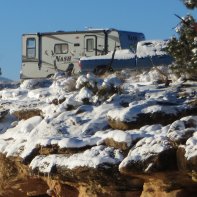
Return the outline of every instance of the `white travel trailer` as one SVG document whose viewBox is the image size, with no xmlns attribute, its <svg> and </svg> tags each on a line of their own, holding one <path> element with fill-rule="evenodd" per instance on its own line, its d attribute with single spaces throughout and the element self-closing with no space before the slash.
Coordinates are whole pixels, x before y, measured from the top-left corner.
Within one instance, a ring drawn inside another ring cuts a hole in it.
<svg viewBox="0 0 197 197">
<path fill-rule="evenodd" d="M 62 31 L 54 32 L 41 33 L 27 34 L 23 34 L 22 39 L 22 61 L 20 79 L 37 78 L 42 78 L 49 77 L 55 73 L 58 70 L 65 72 L 80 73 L 80 68 L 78 64 L 80 57 L 85 56 L 94 56 L 107 54 L 108 52 L 112 51 L 116 48 L 121 49 L 128 49 L 135 50 L 136 46 L 139 41 L 145 40 L 144 34 L 135 32 L 121 31 L 114 29 L 91 29 L 84 31 L 78 31 L 66 32 Z"/>
</svg>

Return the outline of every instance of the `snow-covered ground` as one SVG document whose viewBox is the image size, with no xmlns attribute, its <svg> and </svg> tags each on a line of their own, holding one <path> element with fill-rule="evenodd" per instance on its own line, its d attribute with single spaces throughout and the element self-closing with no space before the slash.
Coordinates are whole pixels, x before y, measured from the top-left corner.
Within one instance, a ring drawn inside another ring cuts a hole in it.
<svg viewBox="0 0 197 197">
<path fill-rule="evenodd" d="M 118 75 L 114 74 L 105 77 L 105 79 L 96 77 L 90 74 L 75 79 L 72 77 L 63 77 L 57 74 L 52 80 L 26 80 L 22 83 L 17 85 L 4 87 L 0 91 L 0 151 L 7 156 L 18 156 L 24 160 L 28 158 L 38 146 L 45 147 L 56 146 L 60 149 L 75 149 L 86 148 L 86 150 L 70 155 L 61 154 L 41 155 L 36 155 L 30 163 L 30 167 L 34 169 L 38 168 L 43 173 L 50 172 L 54 165 L 61 166 L 71 169 L 82 166 L 95 168 L 102 164 L 120 165 L 122 167 L 132 160 L 144 160 L 151 154 L 155 154 L 166 149 L 170 146 L 168 142 L 168 138 L 179 138 L 187 128 L 184 124 L 185 119 L 192 119 L 194 127 L 193 135 L 186 141 L 186 158 L 197 156 L 197 116 L 192 116 L 179 120 L 176 123 L 167 125 L 156 124 L 152 125 L 147 124 L 137 129 L 133 129 L 124 131 L 111 128 L 108 123 L 108 116 L 125 122 L 135 120 L 139 113 L 149 113 L 157 111 L 163 112 L 169 114 L 174 114 L 178 111 L 184 110 L 190 101 L 197 98 L 197 83 L 193 82 L 187 82 L 191 88 L 184 89 L 187 95 L 184 99 L 179 96 L 179 90 L 184 81 L 178 80 L 172 82 L 170 86 L 166 87 L 162 84 L 154 83 L 161 77 L 154 69 L 153 71 L 140 74 L 138 77 L 131 75 L 124 71 Z M 14 114 L 19 110 L 41 109 L 41 114 L 27 119 L 18 120 Z M 131 150 L 126 158 L 119 149 L 112 147 L 108 147 L 105 143 L 105 139 L 113 139 L 114 142 L 121 143 L 125 143 Z M 157 103 L 170 103 L 171 107 L 162 107 Z M 114 92 L 111 93 L 112 86 Z"/>
</svg>

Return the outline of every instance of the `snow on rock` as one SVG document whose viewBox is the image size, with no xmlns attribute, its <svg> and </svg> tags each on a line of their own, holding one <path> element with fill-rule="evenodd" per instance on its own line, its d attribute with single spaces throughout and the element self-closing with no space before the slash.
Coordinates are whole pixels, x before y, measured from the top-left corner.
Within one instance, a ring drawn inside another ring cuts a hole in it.
<svg viewBox="0 0 197 197">
<path fill-rule="evenodd" d="M 8 146 L 9 142 L 2 139 L 0 139 L 0 152 L 3 152 L 7 146 Z"/>
<path fill-rule="evenodd" d="M 5 133 L 0 137 L 3 137 L 5 139 L 12 138 L 16 139 L 18 138 L 25 137 L 26 133 L 27 134 L 29 135 L 34 128 L 42 121 L 42 118 L 39 116 L 35 116 L 27 120 L 23 120 L 19 121 L 17 125 L 16 126 L 16 127 L 8 129 L 6 133 Z"/>
<path fill-rule="evenodd" d="M 91 120 L 85 125 L 83 126 L 82 131 L 81 129 L 83 135 L 91 135 L 95 133 L 97 131 L 104 130 L 108 128 L 109 126 L 106 116 L 106 113 L 114 107 L 114 105 L 112 104 L 104 104 L 97 107 L 95 107 L 91 114 L 92 114 Z"/>
<path fill-rule="evenodd" d="M 18 98 L 22 98 L 25 93 L 26 95 L 27 91 L 18 89 L 13 89 L 15 90 L 11 89 L 8 89 L 10 90 L 2 90 L 1 95 L 2 99 L 5 100 L 18 100 Z"/>
<path fill-rule="evenodd" d="M 186 143 L 185 149 L 186 153 L 185 151 L 185 156 L 187 159 L 188 160 L 189 160 L 194 157 L 197 157 L 197 130 L 192 137 L 188 139 Z"/>
<path fill-rule="evenodd" d="M 76 89 L 80 89 L 84 84 L 84 83 L 88 83 L 89 80 L 88 79 L 85 75 L 80 75 L 82 76 L 79 76 L 76 82 Z"/>
<path fill-rule="evenodd" d="M 147 108 L 144 108 L 142 111 L 142 112 L 147 113 L 155 113 L 159 111 L 160 111 L 166 114 L 176 114 L 176 110 L 169 106 L 151 105 L 153 106 L 147 106 Z"/>
<path fill-rule="evenodd" d="M 105 144 L 112 147 L 117 148 L 121 150 L 127 150 L 131 147 L 139 140 L 145 137 L 151 136 L 151 134 L 149 134 L 145 131 L 135 130 L 129 130 L 125 131 L 117 130 L 107 130 L 103 131 L 99 131 L 95 133 L 94 137 L 96 137 L 100 139 L 97 141 L 97 145 L 100 144 Z"/>
<path fill-rule="evenodd" d="M 177 137 L 180 142 L 180 138 L 183 142 L 182 145 L 179 146 L 178 153 L 178 159 L 180 162 L 182 166 L 181 169 L 182 167 L 185 171 L 185 165 L 187 169 L 188 170 L 197 170 L 197 164 L 196 160 L 197 156 L 197 116 L 188 116 L 174 122 L 176 124 L 172 124 L 169 130 L 168 135 L 169 137 L 174 138 L 171 140 L 177 140 Z M 183 157 L 185 157 L 185 161 L 184 159 Z"/>
<path fill-rule="evenodd" d="M 167 135 L 169 139 L 179 144 L 185 144 L 186 141 L 192 136 L 195 131 L 196 133 L 197 125 L 197 116 L 187 116 L 189 117 L 185 117 L 172 123 L 169 128 L 168 133 Z"/>
<path fill-rule="evenodd" d="M 24 89 L 28 89 L 29 90 L 38 88 L 43 87 L 48 87 L 52 84 L 51 80 L 45 79 L 28 79 L 30 80 L 25 80 L 21 83 L 20 88 Z"/>
<path fill-rule="evenodd" d="M 78 101 L 83 101 L 85 99 L 91 99 L 93 95 L 93 92 L 89 89 L 85 87 L 83 87 L 79 92 L 79 94 L 77 96 Z"/>
<path fill-rule="evenodd" d="M 97 143 L 101 143 L 106 139 L 112 139 L 117 142 L 122 143 L 120 142 L 124 143 L 123 142 L 127 144 L 127 146 L 130 146 L 132 142 L 133 138 L 132 140 L 132 135 L 123 131 L 119 130 L 114 130 L 110 131 L 106 130 L 108 131 L 101 131 L 97 132 L 94 136 L 100 137 L 102 139 Z"/>
<path fill-rule="evenodd" d="M 170 151 L 174 149 L 172 145 L 169 140 L 165 137 L 161 136 L 155 136 L 151 137 L 146 137 L 137 142 L 137 144 L 132 148 L 128 154 L 128 156 L 123 160 L 119 166 L 119 169 L 124 171 L 125 169 L 129 169 L 130 171 L 134 171 L 149 172 L 153 170 L 156 171 L 163 169 L 165 169 L 168 165 L 168 168 L 174 162 L 173 160 L 171 164 L 170 158 L 175 157 L 175 151 Z M 165 161 L 165 157 L 168 156 L 166 161 Z M 165 162 L 168 162 L 168 163 L 167 166 Z M 168 155 L 165 154 L 167 153 Z"/>
<path fill-rule="evenodd" d="M 31 154 L 38 144 L 40 144 L 49 137 L 52 139 L 57 137 L 60 135 L 57 130 L 55 130 L 52 126 L 52 125 L 47 124 L 40 116 L 36 116 L 26 120 L 22 120 L 16 125 L 18 126 L 8 129 L 5 133 L 0 136 L 2 140 L 7 141 L 8 139 L 12 139 L 8 145 L 4 150 L 1 150 L 8 155 L 6 156 L 16 155 L 20 152 L 20 157 L 25 159 L 25 158 Z M 20 147 L 24 148 L 20 151 L 19 151 Z"/>
<path fill-rule="evenodd" d="M 58 159 L 56 155 L 51 155 L 47 156 L 47 157 L 43 155 L 38 155 L 40 156 L 37 156 L 32 160 L 30 164 L 30 169 L 31 167 L 34 171 L 35 168 L 38 168 L 39 172 L 45 173 L 49 173 L 51 172 L 53 167 L 56 165 L 57 159 Z"/>
<path fill-rule="evenodd" d="M 66 91 L 74 91 L 75 89 L 76 84 L 76 80 L 72 77 L 67 77 L 59 75 L 61 76 L 58 77 L 54 76 L 55 77 L 56 77 L 52 84 L 51 84 L 50 88 L 55 88 L 60 89 L 60 88 Z M 59 78 L 59 81 L 58 79 Z"/>
<path fill-rule="evenodd" d="M 134 101 L 129 103 L 128 106 L 117 106 L 115 109 L 108 111 L 107 116 L 110 126 L 115 129 L 123 129 L 123 130 L 127 129 L 140 128 L 135 125 L 142 126 L 146 123 L 143 121 L 148 121 L 150 125 L 158 123 L 163 124 L 168 124 L 177 119 L 175 118 L 182 115 L 183 111 L 184 112 L 190 111 L 192 108 L 185 103 L 183 103 L 183 100 L 179 99 L 176 90 L 178 88 L 168 88 L 167 90 L 162 88 L 160 89 L 147 89 L 142 86 L 138 86 L 138 96 L 132 98 L 135 98 Z M 152 86 L 147 86 L 150 87 Z"/>
<path fill-rule="evenodd" d="M 20 87 L 24 89 L 31 89 L 39 82 L 36 80 L 31 79 L 33 80 L 26 80 L 22 82 L 24 83 L 21 83 Z"/>
<path fill-rule="evenodd" d="M 69 78 L 64 79 L 61 84 L 61 85 L 65 90 L 69 92 L 75 90 L 76 82 L 76 81 L 73 77 L 69 77 Z"/>
<path fill-rule="evenodd" d="M 97 144 L 97 141 L 100 139 L 97 137 L 92 137 L 79 139 L 79 138 L 74 137 L 72 138 L 64 138 L 60 140 L 59 139 L 58 146 L 61 148 L 82 148 L 88 146 L 92 146 Z"/>
<path fill-rule="evenodd" d="M 1 114 L 0 121 L 0 134 L 2 134 L 8 130 L 10 128 L 16 126 L 15 124 L 17 123 L 16 118 L 16 117 L 10 114 L 8 110 L 4 111 L 6 110 L 1 110 L 1 111 L 0 113 L 4 113 L 2 114 Z"/>
<path fill-rule="evenodd" d="M 30 164 L 30 166 L 34 171 L 37 167 L 41 173 L 49 173 L 53 170 L 52 169 L 54 166 L 59 167 L 66 167 L 67 169 L 71 169 L 71 170 L 76 168 L 83 167 L 96 168 L 101 165 L 111 165 L 118 164 L 122 161 L 123 157 L 123 156 L 119 150 L 116 150 L 112 148 L 103 146 L 101 145 L 102 146 L 97 146 L 85 151 L 86 152 L 74 154 L 70 156 L 58 155 L 53 155 L 45 156 L 41 155 L 34 158 Z"/>
<path fill-rule="evenodd" d="M 142 101 L 140 102 L 134 102 L 130 103 L 128 108 L 116 109 L 112 110 L 107 113 L 107 117 L 114 120 L 119 120 L 125 122 L 129 122 L 134 121 L 136 120 L 139 113 L 142 113 L 142 110 L 148 106 L 153 103 L 155 103 L 154 101 L 152 102 L 153 101 L 147 102 Z"/>
<path fill-rule="evenodd" d="M 151 82 L 153 83 L 161 81 L 160 82 L 160 83 L 165 81 L 166 80 L 166 76 L 168 76 L 168 78 L 172 80 L 172 76 L 174 78 L 175 76 L 169 71 L 168 67 L 164 66 L 157 66 L 157 69 L 153 68 L 148 72 L 146 71 L 145 73 L 145 71 L 141 74 L 139 76 L 139 81 L 142 82 Z"/>
<path fill-rule="evenodd" d="M 140 135 L 141 138 L 145 137 L 149 137 L 158 135 L 161 136 L 166 137 L 166 134 L 170 126 L 170 125 L 163 126 L 160 124 L 155 124 L 151 125 L 147 125 L 143 126 L 138 130 L 136 130 L 136 134 Z"/>
<path fill-rule="evenodd" d="M 115 76 L 112 75 L 108 78 L 104 79 L 103 84 L 102 82 L 102 86 L 111 87 L 112 86 L 116 88 L 121 86 L 123 82 L 121 81 L 123 80 L 121 80 Z"/>
<path fill-rule="evenodd" d="M 140 114 L 144 114 L 160 112 L 164 114 L 177 114 L 177 112 L 182 111 L 180 110 L 185 108 L 181 106 L 163 105 L 159 105 L 156 100 L 148 99 L 150 100 L 139 101 L 135 101 L 129 104 L 129 107 L 125 108 L 119 108 L 109 111 L 107 115 L 108 118 L 114 120 L 119 120 L 123 122 L 129 122 L 136 121 L 139 115 Z"/>
</svg>

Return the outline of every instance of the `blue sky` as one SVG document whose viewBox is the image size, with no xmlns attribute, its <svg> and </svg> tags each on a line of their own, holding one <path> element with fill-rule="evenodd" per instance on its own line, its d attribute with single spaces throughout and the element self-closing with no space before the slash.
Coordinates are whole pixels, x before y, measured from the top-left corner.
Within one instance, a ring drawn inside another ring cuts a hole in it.
<svg viewBox="0 0 197 197">
<path fill-rule="evenodd" d="M 97 0 L 99 1 L 93 0 L 0 0 L 0 66 L 2 69 L 3 76 L 14 80 L 18 80 L 20 75 L 21 57 L 21 37 L 23 33 L 42 32 L 55 31 L 62 30 L 66 31 L 79 30 L 84 30 L 85 27 L 104 28 L 109 28 L 111 27 L 123 30 L 135 31 L 144 33 L 147 39 L 165 39 L 169 38 L 175 34 L 174 28 L 180 20 L 173 15 L 177 14 L 184 17 L 188 13 L 192 14 L 197 20 L 197 12 L 189 10 L 178 0 Z"/>
</svg>

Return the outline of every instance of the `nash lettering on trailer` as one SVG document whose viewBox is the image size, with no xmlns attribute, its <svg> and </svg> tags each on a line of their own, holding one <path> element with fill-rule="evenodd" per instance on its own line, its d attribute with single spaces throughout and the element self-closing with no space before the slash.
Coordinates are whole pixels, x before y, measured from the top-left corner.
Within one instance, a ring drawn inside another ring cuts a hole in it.
<svg viewBox="0 0 197 197">
<path fill-rule="evenodd" d="M 70 62 L 71 60 L 71 56 L 63 56 L 65 57 L 61 56 L 56 56 L 56 61 L 59 62 Z"/>
</svg>

